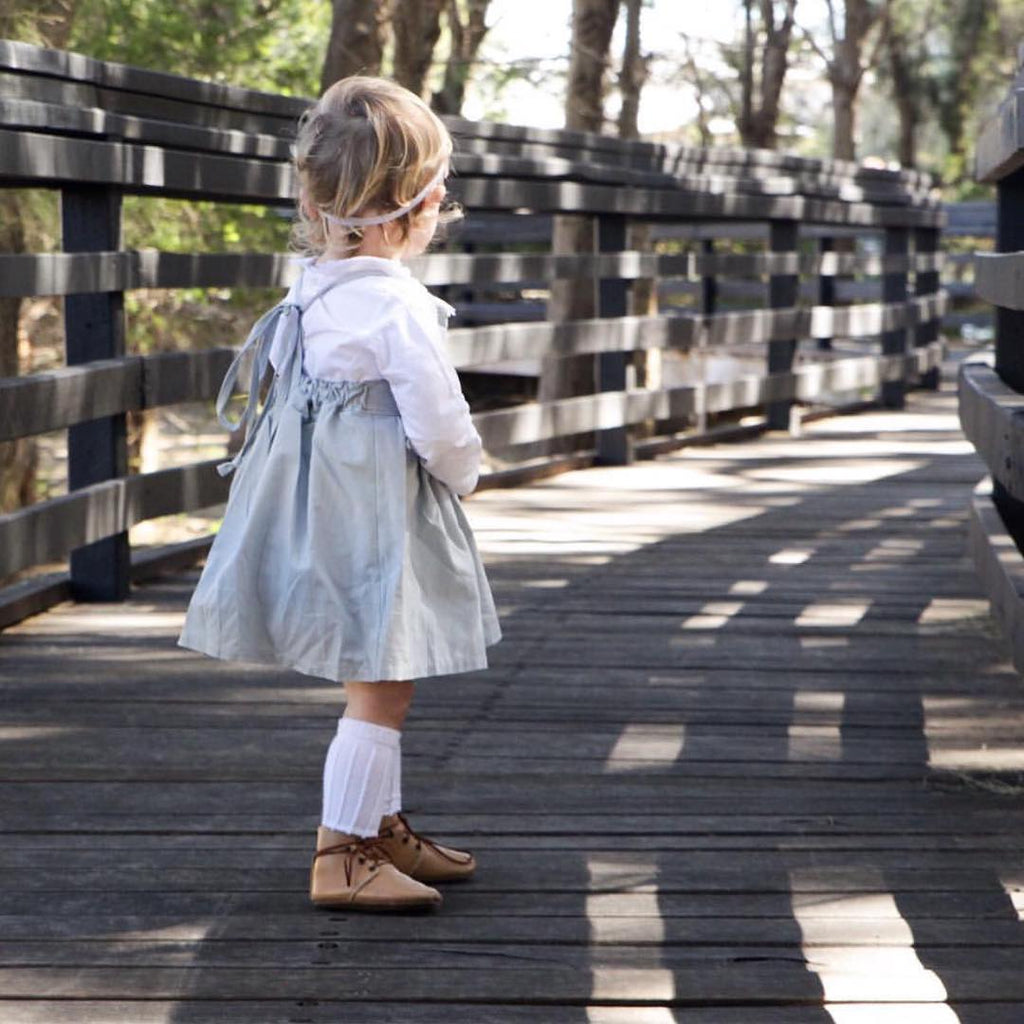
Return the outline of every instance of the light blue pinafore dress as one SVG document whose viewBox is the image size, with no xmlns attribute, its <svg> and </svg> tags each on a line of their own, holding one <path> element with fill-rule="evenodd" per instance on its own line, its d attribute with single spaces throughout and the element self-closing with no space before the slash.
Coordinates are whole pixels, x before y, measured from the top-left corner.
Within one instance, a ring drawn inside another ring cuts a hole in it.
<svg viewBox="0 0 1024 1024">
<path fill-rule="evenodd" d="M 469 525 L 456 494 L 427 471 L 407 440 L 391 389 L 385 380 L 351 382 L 309 377 L 302 369 L 302 311 L 327 291 L 327 287 L 301 306 L 283 301 L 263 316 L 226 374 L 216 404 L 222 424 L 234 429 L 225 412 L 245 352 L 252 352 L 245 441 L 235 458 L 217 468 L 223 474 L 235 471 L 223 521 L 190 602 L 178 644 L 217 658 L 277 665 L 334 681 L 406 680 L 486 668 L 485 648 L 501 639 L 493 600 Z M 272 347 L 277 369 L 261 412 L 256 413 L 259 387 L 269 365 Z"/>
</svg>

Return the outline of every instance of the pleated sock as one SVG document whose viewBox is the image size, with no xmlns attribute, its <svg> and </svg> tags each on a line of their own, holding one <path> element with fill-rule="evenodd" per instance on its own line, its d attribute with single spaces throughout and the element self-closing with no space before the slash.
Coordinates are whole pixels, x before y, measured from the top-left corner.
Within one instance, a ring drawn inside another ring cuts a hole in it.
<svg viewBox="0 0 1024 1024">
<path fill-rule="evenodd" d="M 399 738 L 398 750 L 398 754 L 394 762 L 393 782 L 389 798 L 385 806 L 384 814 L 388 815 L 396 813 L 402 810 L 401 785 L 402 772 L 401 767 L 402 763 L 401 758 L 401 743 Z"/>
<path fill-rule="evenodd" d="M 401 733 L 395 729 L 348 717 L 339 718 L 338 730 L 328 749 L 324 765 L 322 824 L 336 831 L 362 836 L 378 835 L 380 820 L 393 798 L 399 766 Z"/>
</svg>

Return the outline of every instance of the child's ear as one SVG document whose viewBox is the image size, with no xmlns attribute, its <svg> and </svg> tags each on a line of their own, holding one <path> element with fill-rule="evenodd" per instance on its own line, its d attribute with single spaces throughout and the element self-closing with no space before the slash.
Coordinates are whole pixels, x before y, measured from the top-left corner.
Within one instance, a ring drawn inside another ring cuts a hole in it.
<svg viewBox="0 0 1024 1024">
<path fill-rule="evenodd" d="M 310 220 L 317 220 L 320 214 L 310 200 L 308 194 L 304 189 L 300 189 L 299 193 L 298 202 L 299 207 L 303 215 Z"/>
</svg>

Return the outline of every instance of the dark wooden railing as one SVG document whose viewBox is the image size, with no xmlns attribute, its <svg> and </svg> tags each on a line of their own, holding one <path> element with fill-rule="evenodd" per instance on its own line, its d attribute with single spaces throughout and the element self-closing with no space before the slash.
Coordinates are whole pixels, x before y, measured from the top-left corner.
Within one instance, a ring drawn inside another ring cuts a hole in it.
<svg viewBox="0 0 1024 1024">
<path fill-rule="evenodd" d="M 1024 368 L 1024 121 L 1021 116 L 1021 101 L 1024 96 L 1024 49 L 1022 45 L 1017 74 L 1006 99 L 979 138 L 976 157 L 976 178 L 997 186 L 996 251 L 992 254 L 976 253 L 975 280 L 978 293 L 995 306 L 995 364 L 971 362 L 962 366 L 959 379 L 959 410 L 964 431 L 982 457 L 991 475 L 978 486 L 972 503 L 971 544 L 975 562 L 993 608 L 1011 643 L 1016 668 L 1024 672 L 1024 509 Z"/>
<path fill-rule="evenodd" d="M 679 442 L 679 431 L 701 429 L 712 415 L 762 407 L 764 425 L 787 427 L 794 403 L 867 393 L 898 407 L 908 385 L 935 385 L 942 346 L 936 339 L 945 298 L 939 286 L 941 213 L 927 177 L 914 172 L 873 169 L 764 151 L 705 150 L 454 119 L 448 122 L 457 138 L 454 191 L 471 215 L 447 251 L 420 257 L 413 269 L 428 285 L 473 290 L 475 298 L 583 275 L 600 284 L 596 318 L 559 323 L 540 322 L 518 302 L 487 302 L 489 316 L 450 331 L 451 354 L 461 372 L 550 356 L 593 355 L 596 365 L 594 393 L 477 412 L 475 419 L 488 451 L 510 464 L 554 439 L 575 438 L 578 450 L 542 458 L 541 468 L 628 460 Z M 293 198 L 288 144 L 305 101 L 200 82 L 9 42 L 0 44 L 0 185 L 60 190 L 64 251 L 0 256 L 0 295 L 63 295 L 67 315 L 66 368 L 0 382 L 0 441 L 68 428 L 69 494 L 0 517 L 0 579 L 70 556 L 70 572 L 0 589 L 0 627 L 68 596 L 120 599 L 133 576 L 202 553 L 202 543 L 133 559 L 126 537 L 131 525 L 162 515 L 206 508 L 224 501 L 229 483 L 213 470 L 219 459 L 151 473 L 126 473 L 125 413 L 214 397 L 233 349 L 146 355 L 127 355 L 123 310 L 124 292 L 137 288 L 286 286 L 292 272 L 285 255 L 129 252 L 120 248 L 121 197 L 134 194 L 285 207 Z M 761 348 L 764 370 L 726 382 L 636 386 L 629 369 L 634 352 L 709 350 L 738 343 Z M 596 251 L 579 255 L 550 254 L 550 218 L 563 211 L 596 218 Z M 630 284 L 655 277 L 672 302 L 655 315 L 626 315 Z M 626 251 L 627 226 L 633 221 L 649 223 L 660 241 L 655 252 Z M 836 286 L 856 274 L 868 301 L 837 305 Z M 516 477 L 509 469 L 485 476 L 483 486 Z M 500 250 L 495 252 L 494 217 L 502 218 Z M 725 308 L 738 297 L 753 308 Z"/>
</svg>

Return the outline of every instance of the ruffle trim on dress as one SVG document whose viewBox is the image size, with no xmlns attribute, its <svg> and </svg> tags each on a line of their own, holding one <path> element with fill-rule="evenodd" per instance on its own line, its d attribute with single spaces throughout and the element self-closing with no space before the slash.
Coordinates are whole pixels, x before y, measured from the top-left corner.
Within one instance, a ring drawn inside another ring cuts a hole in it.
<svg viewBox="0 0 1024 1024">
<path fill-rule="evenodd" d="M 312 377 L 304 373 L 299 379 L 298 388 L 312 410 L 316 410 L 325 405 L 332 405 L 346 410 L 381 415 L 398 415 L 398 409 L 389 384 L 386 380 L 351 381 Z"/>
</svg>

